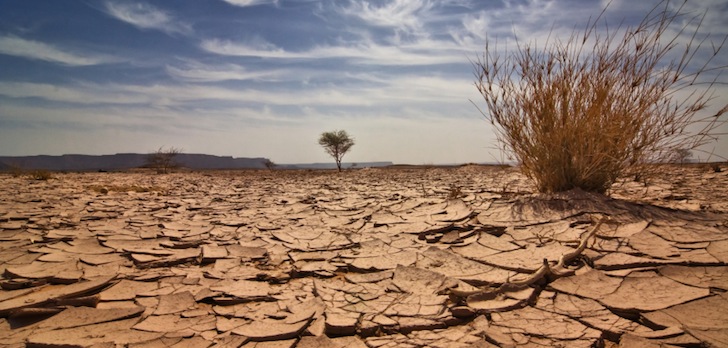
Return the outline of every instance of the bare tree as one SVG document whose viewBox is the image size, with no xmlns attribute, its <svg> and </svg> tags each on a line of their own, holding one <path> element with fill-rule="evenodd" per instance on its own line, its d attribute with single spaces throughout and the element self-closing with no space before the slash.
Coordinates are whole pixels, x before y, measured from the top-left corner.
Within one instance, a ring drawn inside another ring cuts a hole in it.
<svg viewBox="0 0 728 348">
<path fill-rule="evenodd" d="M 674 162 L 678 162 L 682 165 L 689 162 L 693 154 L 691 153 L 693 152 L 688 149 L 682 148 L 677 148 L 679 149 L 675 149 L 674 158 Z"/>
<path fill-rule="evenodd" d="M 322 133 L 318 141 L 325 151 L 335 159 L 338 170 L 341 171 L 341 161 L 343 157 L 350 149 L 354 144 L 354 139 L 349 136 L 345 130 L 339 130 L 335 131 Z"/>
<path fill-rule="evenodd" d="M 172 169 L 177 167 L 177 163 L 175 161 L 175 157 L 181 153 L 181 149 L 173 147 L 166 149 L 163 147 L 161 147 L 156 151 L 147 155 L 147 162 L 146 164 L 148 167 L 156 169 L 157 173 L 162 174 L 169 173 Z"/>
<path fill-rule="evenodd" d="M 486 42 L 484 57 L 474 63 L 477 88 L 488 106 L 484 116 L 495 126 L 498 139 L 504 151 L 518 161 L 523 172 L 534 181 L 540 192 L 556 192 L 574 188 L 605 193 L 620 176 L 643 176 L 656 167 L 651 164 L 669 161 L 676 149 L 693 150 L 719 137 L 719 127 L 726 122 L 721 117 L 728 109 L 727 105 L 715 113 L 707 113 L 707 103 L 715 97 L 714 85 L 722 83 L 718 78 L 727 68 L 719 57 L 725 37 L 714 43 L 700 33 L 702 16 L 687 17 L 683 6 L 672 12 L 671 2 L 662 1 L 636 26 L 616 29 L 606 24 L 601 15 L 587 25 L 583 32 L 574 31 L 567 39 L 550 38 L 542 48 L 533 44 L 517 43 L 515 51 L 503 57 Z"/>
</svg>

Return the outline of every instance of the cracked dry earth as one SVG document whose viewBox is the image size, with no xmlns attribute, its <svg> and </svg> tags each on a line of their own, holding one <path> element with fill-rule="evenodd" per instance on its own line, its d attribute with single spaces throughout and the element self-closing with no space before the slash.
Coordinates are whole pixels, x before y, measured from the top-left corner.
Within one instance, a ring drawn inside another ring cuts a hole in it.
<svg viewBox="0 0 728 348">
<path fill-rule="evenodd" d="M 255 171 L 180 173 L 165 175 L 138 173 L 65 173 L 43 182 L 0 175 L 0 345 L 43 347 L 461 347 L 611 347 L 728 346 L 728 174 L 697 167 L 666 167 L 649 186 L 627 181 L 613 188 L 610 198 L 575 191 L 551 195 L 531 194 L 526 180 L 514 170 L 466 165 L 458 168 L 404 169 L 367 169 L 338 173 L 327 171 Z"/>
</svg>

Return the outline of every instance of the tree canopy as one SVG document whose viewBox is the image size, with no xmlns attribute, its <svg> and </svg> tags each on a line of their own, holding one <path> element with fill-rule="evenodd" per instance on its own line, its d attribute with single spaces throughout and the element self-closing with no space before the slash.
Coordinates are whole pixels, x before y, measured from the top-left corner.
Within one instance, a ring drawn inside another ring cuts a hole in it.
<svg viewBox="0 0 728 348">
<path fill-rule="evenodd" d="M 338 170 L 341 171 L 341 161 L 343 157 L 351 148 L 354 144 L 354 139 L 350 137 L 346 131 L 342 130 L 335 130 L 337 131 L 326 132 L 322 133 L 318 141 L 327 153 L 335 159 Z"/>
</svg>

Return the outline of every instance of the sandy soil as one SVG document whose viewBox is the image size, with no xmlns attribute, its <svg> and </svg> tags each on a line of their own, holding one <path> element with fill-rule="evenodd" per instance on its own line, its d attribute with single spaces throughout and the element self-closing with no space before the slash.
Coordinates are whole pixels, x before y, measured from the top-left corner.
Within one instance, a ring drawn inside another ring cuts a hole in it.
<svg viewBox="0 0 728 348">
<path fill-rule="evenodd" d="M 42 182 L 0 174 L 0 346 L 71 347 L 75 346 L 194 347 L 521 347 L 655 347 L 663 345 L 728 347 L 728 172 L 715 172 L 704 166 L 665 166 L 647 185 L 626 180 L 613 188 L 610 198 L 576 191 L 550 195 L 533 194 L 527 180 L 512 168 L 466 166 L 453 168 L 367 169 L 338 173 L 331 171 L 274 171 L 192 172 L 157 175 L 145 173 L 64 173 Z"/>
</svg>

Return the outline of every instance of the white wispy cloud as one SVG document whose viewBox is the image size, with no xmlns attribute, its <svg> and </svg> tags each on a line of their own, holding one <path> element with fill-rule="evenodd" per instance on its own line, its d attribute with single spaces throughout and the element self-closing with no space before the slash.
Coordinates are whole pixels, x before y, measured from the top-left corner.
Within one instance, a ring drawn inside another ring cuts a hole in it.
<svg viewBox="0 0 728 348">
<path fill-rule="evenodd" d="M 273 89 L 238 88 L 193 84 L 166 84 L 138 85 L 111 83 L 107 84 L 91 84 L 55 85 L 39 83 L 0 82 L 0 96 L 15 98 L 37 98 L 48 101 L 82 105 L 100 105 L 105 104 L 117 107 L 140 106 L 189 108 L 196 103 L 208 101 L 226 101 L 224 108 L 251 105 L 354 108 L 363 107 L 388 107 L 406 103 L 418 103 L 422 105 L 468 105 L 468 100 L 477 97 L 471 81 L 463 78 L 448 78 L 440 76 L 414 75 L 379 75 L 363 74 L 344 75 L 336 82 L 310 85 L 304 88 L 297 84 L 289 86 L 286 82 Z M 298 76 L 296 72 L 291 73 Z"/>
<path fill-rule="evenodd" d="M 149 29 L 160 30 L 169 34 L 188 34 L 193 30 L 189 26 L 174 18 L 166 12 L 151 5 L 144 3 L 134 3 L 107 1 L 105 5 L 106 12 L 113 17 L 141 29 Z"/>
<path fill-rule="evenodd" d="M 299 51 L 291 51 L 271 45 L 264 47 L 244 42 L 233 42 L 226 40 L 211 39 L 203 40 L 200 46 L 203 50 L 220 55 L 283 59 L 328 59 L 335 58 L 350 59 L 353 63 L 383 65 L 429 65 L 467 62 L 467 58 L 462 48 L 455 45 L 451 42 L 427 41 L 420 41 L 404 45 L 383 45 L 368 40 L 364 40 L 346 45 L 334 46 L 326 45 L 316 46 L 307 50 Z"/>
<path fill-rule="evenodd" d="M 137 93 L 120 94 L 109 91 L 98 85 L 92 84 L 85 84 L 77 86 L 63 86 L 44 83 L 16 82 L 8 82 L 2 81 L 0 84 L 0 95 L 15 98 L 39 98 L 51 101 L 65 102 L 88 105 L 95 104 L 131 104 L 146 103 L 150 102 L 150 97 Z"/>
<path fill-rule="evenodd" d="M 225 101 L 241 103 L 255 103 L 275 105 L 325 105 L 334 106 L 371 105 L 371 101 L 356 95 L 347 93 L 333 88 L 301 91 L 289 95 L 282 99 L 280 92 L 251 89 L 235 89 L 212 86 L 159 84 L 149 85 L 97 84 L 84 84 L 68 86 L 57 86 L 48 84 L 30 83 L 0 82 L 0 95 L 16 98 L 38 98 L 50 101 L 86 105 L 104 104 L 137 105 L 148 105 L 164 107 L 177 106 L 182 106 L 187 103 L 201 101 Z"/>
<path fill-rule="evenodd" d="M 466 13 L 472 11 L 472 0 L 396 0 L 381 2 L 376 2 L 365 0 L 349 0 L 346 6 L 334 7 L 333 11 L 342 16 L 356 18 L 370 26 L 394 29 L 397 38 L 402 34 L 415 36 L 428 36 L 437 32 L 442 24 L 456 21 Z"/>
<path fill-rule="evenodd" d="M 448 26 L 448 33 L 452 40 L 463 47 L 469 47 L 472 52 L 482 52 L 487 38 L 496 41 L 499 47 L 491 47 L 491 49 L 505 49 L 509 42 L 517 39 L 521 43 L 535 43 L 541 47 L 557 38 L 566 39 L 572 34 L 575 28 L 580 29 L 592 17 L 598 14 L 602 9 L 598 2 L 573 2 L 567 10 L 552 0 L 531 0 L 529 1 L 505 1 L 497 6 L 489 7 L 473 13 L 468 13 L 461 17 L 458 24 Z M 516 48 L 512 43 L 509 48 Z"/>
<path fill-rule="evenodd" d="M 203 50 L 216 54 L 234 56 L 246 56 L 266 58 L 314 58 L 309 52 L 288 52 L 272 44 L 262 45 L 250 41 L 237 43 L 228 40 L 212 39 L 206 39 L 201 42 L 200 46 Z"/>
<path fill-rule="evenodd" d="M 372 25 L 397 28 L 405 30 L 414 30 L 419 29 L 422 25 L 421 19 L 433 9 L 434 5 L 432 1 L 428 0 L 395 0 L 379 5 L 373 4 L 369 1 L 351 1 L 349 6 L 343 8 L 342 13 L 346 15 L 356 17 Z"/>
<path fill-rule="evenodd" d="M 177 79 L 193 82 L 209 82 L 237 80 L 274 81 L 286 73 L 283 69 L 257 70 L 249 70 L 242 66 L 234 64 L 208 65 L 193 61 L 189 61 L 181 65 L 167 65 L 165 68 L 168 74 Z"/>
<path fill-rule="evenodd" d="M 45 43 L 37 41 L 29 40 L 13 36 L 0 36 L 0 54 L 4 54 L 37 60 L 41 60 L 59 64 L 74 66 L 84 66 L 101 64 L 113 61 L 111 58 L 74 52 Z"/>
<path fill-rule="evenodd" d="M 278 0 L 222 0 L 225 2 L 235 6 L 244 7 L 261 5 L 270 4 L 276 5 L 278 4 Z"/>
<path fill-rule="evenodd" d="M 480 39 L 484 39 L 490 24 L 490 20 L 485 12 L 486 11 L 482 11 L 476 15 L 466 15 L 462 22 L 463 28 L 470 34 Z"/>
</svg>

